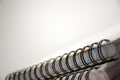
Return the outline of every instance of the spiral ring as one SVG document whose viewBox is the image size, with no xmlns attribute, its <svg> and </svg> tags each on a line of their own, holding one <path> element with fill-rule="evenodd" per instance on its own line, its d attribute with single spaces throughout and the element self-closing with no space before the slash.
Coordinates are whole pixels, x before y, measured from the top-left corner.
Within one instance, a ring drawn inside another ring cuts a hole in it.
<svg viewBox="0 0 120 80">
<path fill-rule="evenodd" d="M 48 76 L 52 78 L 53 77 L 50 73 L 48 69 L 48 65 L 51 60 L 54 60 L 52 59 L 48 61 L 47 62 L 45 66 L 45 70 Z"/>
<path fill-rule="evenodd" d="M 52 68 L 53 70 L 56 75 L 60 74 L 59 73 L 56 69 L 55 67 L 55 63 L 57 59 L 61 57 L 62 56 L 59 56 L 54 59 L 53 57 Z"/>
<path fill-rule="evenodd" d="M 66 63 L 67 67 L 70 71 L 74 71 L 75 70 L 71 68 L 69 64 L 69 60 L 68 62 L 69 57 L 71 54 L 72 53 L 75 51 L 72 51 L 68 53 L 66 59 Z"/>
<path fill-rule="evenodd" d="M 43 72 L 42 68 L 44 63 L 41 63 L 40 70 L 39 71 L 41 75 L 43 78 L 47 78 L 43 73 Z"/>
<path fill-rule="evenodd" d="M 105 62 L 106 60 L 106 58 L 104 58 L 101 47 L 103 42 L 103 41 L 107 42 L 111 41 L 107 39 L 104 39 L 99 42 L 97 47 L 98 53 L 102 61 Z"/>
<path fill-rule="evenodd" d="M 37 64 L 34 69 L 34 74 L 37 80 L 41 80 L 40 79 L 37 75 L 36 68 L 37 70 Z"/>
<path fill-rule="evenodd" d="M 80 68 L 81 68 L 77 62 L 76 57 L 78 51 L 81 50 L 82 50 L 82 48 L 78 48 L 80 49 L 77 49 L 73 55 L 73 60 L 75 67 L 79 69 Z"/>
<path fill-rule="evenodd" d="M 90 45 L 90 49 L 88 51 L 89 55 L 88 53 L 90 59 L 95 65 L 98 64 L 96 60 L 93 58 L 92 51 L 94 45 L 98 45 L 98 43 L 94 43 Z"/>
<path fill-rule="evenodd" d="M 32 67 L 31 67 L 28 72 L 29 74 L 30 80 L 33 80 L 31 74 Z"/>
<path fill-rule="evenodd" d="M 80 58 L 83 64 L 87 67 L 89 67 L 89 65 L 84 58 L 84 52 L 86 48 L 89 48 L 89 46 L 85 46 L 85 48 L 84 46 L 80 54 Z"/>
<path fill-rule="evenodd" d="M 104 39 L 99 42 L 92 43 L 91 45 L 86 46 L 82 48 L 77 49 L 76 51 L 72 51 L 68 53 L 66 53 L 61 56 L 55 57 L 57 58 L 52 58 L 52 59 L 46 62 L 41 63 L 39 71 L 40 75 L 41 75 L 42 79 L 46 79 L 54 77 L 54 74 L 56 74 L 55 76 L 57 76 L 60 74 L 61 74 L 59 70 L 58 71 L 56 67 L 56 63 L 58 60 L 58 64 L 61 71 L 62 72 L 65 74 L 66 73 L 75 71 L 75 69 L 74 69 L 71 67 L 69 59 L 70 55 L 72 55 L 72 60 L 74 65 L 77 69 L 77 70 L 82 69 L 82 68 L 79 63 L 78 64 L 77 58 L 76 56 L 78 55 L 78 57 L 79 57 L 81 61 L 85 67 L 83 68 L 89 67 L 94 65 L 88 65 L 90 64 L 86 61 L 85 54 L 86 56 L 85 50 L 87 49 L 88 54 L 87 54 L 89 57 L 91 62 L 95 65 L 99 64 L 95 59 L 93 56 L 93 50 L 96 49 L 97 51 L 97 53 L 99 57 L 102 61 L 102 62 L 106 62 L 107 61 L 106 58 L 105 58 L 102 50 L 103 42 L 110 42 L 110 40 L 106 39 Z M 28 71 L 28 75 L 27 75 L 26 74 L 26 71 L 28 70 L 24 70 L 23 75 L 23 79 L 25 80 L 28 78 L 25 76 L 27 76 L 32 80 L 31 69 L 32 71 L 33 67 L 30 67 Z M 6 79 L 11 80 L 11 79 L 15 80 L 15 77 L 18 76 L 18 80 L 20 80 L 21 71 L 17 73 L 19 74 L 17 76 L 15 72 L 15 75 L 14 73 L 10 75 L 8 75 L 10 76 Z M 33 75 L 34 74 L 37 80 L 40 80 L 41 78 L 39 78 L 37 74 L 37 70 L 35 69 L 37 69 L 37 65 L 35 65 L 34 71 Z M 52 61 L 51 63 L 53 72 L 54 73 L 52 74 L 50 73 L 49 68 L 50 61 Z M 67 70 L 64 68 L 63 63 L 63 59 L 65 60 L 65 64 L 64 64 L 67 68 Z M 77 54 L 78 51 L 80 50 L 81 51 L 79 56 L 78 54 Z M 43 66 L 45 66 L 45 73 L 43 71 Z M 86 75 L 89 74 L 88 72 Z M 47 75 L 45 75 L 46 72 Z M 94 47 L 95 46 L 97 47 Z M 79 78 L 80 80 L 80 77 Z"/>
<path fill-rule="evenodd" d="M 23 75 L 23 79 L 26 80 L 25 73 L 26 75 L 26 71 L 24 69 Z"/>
<path fill-rule="evenodd" d="M 60 57 L 59 62 L 59 66 L 62 71 L 62 72 L 67 73 L 67 71 L 63 68 L 62 61 L 63 57 L 68 54 L 66 52 L 64 55 Z"/>
</svg>

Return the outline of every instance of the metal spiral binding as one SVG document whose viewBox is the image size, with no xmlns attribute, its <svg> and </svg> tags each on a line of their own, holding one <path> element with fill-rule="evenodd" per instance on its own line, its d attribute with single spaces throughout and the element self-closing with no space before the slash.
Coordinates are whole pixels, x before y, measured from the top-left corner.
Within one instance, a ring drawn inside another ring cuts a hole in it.
<svg viewBox="0 0 120 80">
<path fill-rule="evenodd" d="M 89 67 L 89 63 L 88 65 L 87 62 L 85 60 L 83 54 L 84 56 L 84 52 L 87 47 L 89 48 L 89 46 L 84 46 L 86 47 L 82 47 L 84 48 L 82 49 L 80 54 L 80 58 L 83 64 L 87 67 Z"/>
<path fill-rule="evenodd" d="M 67 68 L 71 71 L 74 71 L 74 69 L 70 67 L 68 59 L 72 52 L 73 53 L 75 51 L 71 51 L 71 52 L 67 54 L 66 60 L 66 64 Z"/>
<path fill-rule="evenodd" d="M 81 69 L 81 68 L 76 59 L 77 52 L 80 50 L 80 54 L 79 56 L 82 62 L 85 66 L 85 67 L 89 67 L 90 66 L 86 61 L 84 57 L 85 48 L 86 49 L 87 49 L 89 54 L 88 54 L 91 61 L 94 65 L 98 64 L 98 63 L 94 58 L 92 54 L 92 51 L 95 45 L 96 45 L 97 51 L 100 58 L 104 63 L 106 60 L 106 59 L 102 53 L 102 51 L 101 47 L 103 42 L 109 42 L 109 41 L 108 39 L 105 39 L 101 40 L 101 41 L 97 43 L 97 42 L 90 45 L 86 46 L 82 48 L 77 49 L 76 51 L 72 51 L 68 53 L 65 53 L 64 55 L 56 57 L 57 58 L 52 58 L 52 59 L 46 62 L 46 65 L 45 62 L 41 63 L 39 70 L 39 72 L 41 76 L 41 77 L 42 78 L 38 77 L 36 70 L 37 68 L 37 64 L 35 67 L 34 65 L 34 70 L 32 65 L 32 67 L 30 67 L 29 72 L 28 70 L 30 80 L 33 80 L 31 76 L 31 72 L 32 68 L 34 71 L 34 74 L 37 80 L 52 78 L 53 77 L 61 74 L 62 73 L 58 72 L 55 65 L 56 61 L 59 61 L 59 67 L 63 74 L 74 71 L 75 70 L 71 67 L 68 59 L 71 54 L 72 56 L 72 57 L 74 65 L 77 69 Z M 14 80 L 15 80 L 16 75 L 18 78 L 18 80 L 20 80 L 21 71 L 19 72 L 17 72 L 10 75 L 9 76 L 9 77 L 5 79 L 7 80 L 11 80 L 11 78 Z M 55 75 L 51 74 L 48 68 L 49 65 L 52 60 L 52 67 L 54 74 L 57 74 Z M 69 70 L 64 69 L 63 64 L 62 66 L 62 61 L 65 56 L 65 61 L 67 62 L 65 62 L 68 69 Z M 26 80 L 26 69 L 23 74 L 24 78 L 23 76 L 23 79 Z M 45 73 L 47 74 L 46 76 L 43 72 L 43 66 L 45 66 Z"/>
<path fill-rule="evenodd" d="M 45 66 L 45 70 L 48 76 L 53 77 L 48 70 L 48 65 L 50 61 L 47 61 L 46 65 Z"/>
<path fill-rule="evenodd" d="M 56 60 L 62 56 L 59 56 L 54 59 L 53 60 L 52 64 L 52 68 L 56 75 L 60 74 L 59 73 L 55 67 Z"/>
<path fill-rule="evenodd" d="M 75 78 L 77 77 L 77 80 L 83 80 L 82 79 L 83 75 L 85 74 L 84 78 L 85 76 L 85 80 L 89 80 L 89 75 L 93 69 L 95 70 L 99 68 L 100 67 L 93 67 L 89 69 L 86 69 L 82 71 L 73 72 L 73 73 L 60 76 L 53 79 L 54 80 L 76 80 Z M 86 71 L 86 75 L 85 73 Z M 63 79 L 63 78 L 64 78 L 65 79 Z"/>
<path fill-rule="evenodd" d="M 37 66 L 35 66 L 34 71 L 35 76 L 37 80 L 40 80 L 37 74 L 36 75 L 37 71 L 36 73 Z"/>
<path fill-rule="evenodd" d="M 83 49 L 81 48 L 80 48 L 76 50 L 73 55 L 73 62 L 75 66 L 75 67 L 79 69 L 80 67 L 78 63 L 77 64 L 76 56 L 78 51 Z"/>
<path fill-rule="evenodd" d="M 61 70 L 63 73 L 67 73 L 67 71 L 63 68 L 62 61 L 63 57 L 68 54 L 66 52 L 64 55 L 63 54 L 59 60 L 59 66 Z"/>
</svg>

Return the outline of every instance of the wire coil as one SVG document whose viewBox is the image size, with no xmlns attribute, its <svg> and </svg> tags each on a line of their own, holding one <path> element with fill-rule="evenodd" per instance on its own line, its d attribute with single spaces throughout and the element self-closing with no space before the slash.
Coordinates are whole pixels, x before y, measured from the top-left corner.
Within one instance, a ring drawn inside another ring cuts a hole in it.
<svg viewBox="0 0 120 80">
<path fill-rule="evenodd" d="M 82 80 L 82 76 L 83 78 L 84 76 L 85 80 L 90 80 L 89 77 L 90 73 L 94 70 L 96 70 L 100 67 L 93 67 L 89 69 L 84 69 L 83 71 L 79 71 L 68 74 L 57 77 L 52 80 Z"/>
<path fill-rule="evenodd" d="M 65 74 L 66 73 L 75 71 L 76 70 L 72 68 L 74 67 L 71 67 L 69 59 L 71 56 L 74 65 L 77 71 L 78 70 L 79 70 L 83 68 L 83 67 L 80 66 L 80 62 L 79 64 L 78 61 L 76 57 L 77 56 L 79 56 L 79 58 L 83 64 L 84 66 L 84 68 L 92 66 L 85 60 L 85 51 L 87 50 L 90 61 L 95 65 L 100 64 L 94 59 L 93 54 L 93 50 L 96 49 L 99 57 L 102 61 L 102 62 L 106 62 L 106 59 L 103 54 L 102 49 L 103 42 L 106 42 L 107 43 L 111 41 L 107 39 L 104 39 L 99 42 L 92 43 L 91 45 L 86 46 L 82 48 L 77 49 L 76 51 L 72 51 L 68 53 L 65 53 L 64 55 L 56 57 L 57 58 L 53 58 L 49 60 L 34 66 L 30 67 L 28 71 L 24 70 L 23 73 L 23 80 L 27 80 L 26 77 L 29 77 L 30 80 L 33 80 L 32 74 L 33 76 L 34 74 L 35 80 L 39 80 L 44 79 L 52 78 L 61 74 Z M 7 80 L 11 80 L 11 79 L 15 80 L 17 78 L 18 80 L 22 80 L 20 78 L 21 73 L 22 75 L 21 71 L 20 71 L 9 75 L 6 79 Z M 51 64 L 52 74 L 51 71 L 47 68 L 49 68 L 49 64 Z M 59 66 L 60 71 L 59 72 L 57 67 L 56 69 L 56 65 L 60 65 Z M 39 71 L 40 75 L 37 74 L 38 69 L 39 67 Z M 63 64 L 63 58 L 65 62 L 64 66 Z M 80 53 L 80 55 L 77 54 Z M 58 63 L 58 64 L 56 63 L 57 61 Z M 40 65 L 40 67 L 37 66 Z M 65 67 L 66 65 L 66 69 Z M 28 76 L 27 74 L 28 72 Z M 89 74 L 88 72 L 87 74 Z M 78 77 L 80 78 L 82 77 Z M 74 80 L 73 78 L 72 80 Z M 80 80 L 82 79 L 78 79 Z M 34 72 L 31 72 L 32 71 Z"/>
</svg>

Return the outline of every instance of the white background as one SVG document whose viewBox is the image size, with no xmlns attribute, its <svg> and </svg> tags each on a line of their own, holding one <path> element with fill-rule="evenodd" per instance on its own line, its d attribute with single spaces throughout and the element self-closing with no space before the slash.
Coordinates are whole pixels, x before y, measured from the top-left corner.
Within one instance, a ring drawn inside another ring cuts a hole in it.
<svg viewBox="0 0 120 80">
<path fill-rule="evenodd" d="M 0 80 L 4 80 L 4 77 L 8 74 L 15 71 L 31 65 L 51 58 L 60 55 L 64 54 L 62 53 L 54 53 L 56 52 L 63 49 L 65 47 L 69 46 L 69 45 L 91 36 L 102 32 L 114 27 L 118 24 L 120 23 L 120 0 L 68 0 L 70 1 L 64 0 L 0 0 Z"/>
</svg>

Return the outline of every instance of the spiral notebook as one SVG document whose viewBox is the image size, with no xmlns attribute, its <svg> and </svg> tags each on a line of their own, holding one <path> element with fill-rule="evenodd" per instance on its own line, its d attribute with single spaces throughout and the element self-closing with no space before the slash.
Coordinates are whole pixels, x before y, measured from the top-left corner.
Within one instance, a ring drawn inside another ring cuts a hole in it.
<svg viewBox="0 0 120 80">
<path fill-rule="evenodd" d="M 51 58 L 51 59 L 32 66 L 21 70 L 19 70 L 8 75 L 5 79 L 6 80 L 49 80 L 49 79 L 61 80 L 61 78 L 58 77 L 66 74 L 69 74 L 74 72 L 78 72 L 79 73 L 75 73 L 68 76 L 63 76 L 62 79 L 62 80 L 69 80 L 68 78 L 71 78 L 69 77 L 74 76 L 74 78 L 70 79 L 71 80 L 82 80 L 77 78 L 82 78 L 78 76 L 80 76 L 88 75 L 91 71 L 95 70 L 94 66 L 100 65 L 105 63 L 113 61 L 119 59 L 120 49 L 120 39 L 117 39 L 113 41 L 111 41 L 107 39 L 104 39 L 99 42 L 96 42 L 90 45 L 86 46 L 82 48 L 77 49 L 76 51 L 72 51 L 68 53 L 62 55 L 55 58 Z M 89 80 L 86 76 L 84 80 Z M 82 75 L 81 74 L 81 73 L 77 71 L 82 71 L 83 69 Z M 89 67 L 90 69 L 86 71 Z"/>
<path fill-rule="evenodd" d="M 50 80 L 120 80 L 120 72 L 119 74 L 120 70 L 119 68 L 120 66 L 120 59 L 112 62 L 108 63 L 107 63 L 100 65 L 89 68 L 82 70 L 77 71 L 70 73 L 59 76 L 52 79 Z"/>
</svg>

